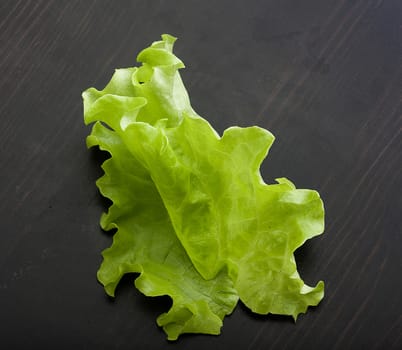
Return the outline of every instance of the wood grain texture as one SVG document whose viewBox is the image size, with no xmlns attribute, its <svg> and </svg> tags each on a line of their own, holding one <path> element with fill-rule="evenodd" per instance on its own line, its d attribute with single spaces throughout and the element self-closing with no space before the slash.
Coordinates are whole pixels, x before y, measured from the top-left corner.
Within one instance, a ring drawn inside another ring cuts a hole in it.
<svg viewBox="0 0 402 350">
<path fill-rule="evenodd" d="M 0 184 L 0 211 L 2 226 L 0 238 L 0 340 L 2 348 L 83 349 L 226 349 L 402 349 L 402 344 L 402 202 L 401 198 L 402 180 L 402 2 L 397 0 L 325 1 L 221 1 L 213 3 L 198 1 L 17 1 L 0 1 Z M 252 315 L 242 304 L 225 320 L 221 336 L 184 336 L 174 345 L 168 343 L 154 319 L 170 305 L 168 299 L 147 299 L 132 287 L 132 276 L 123 280 L 113 302 L 106 298 L 94 275 L 101 260 L 100 251 L 111 244 L 111 237 L 101 232 L 97 222 L 105 204 L 97 192 L 94 182 L 100 175 L 100 154 L 85 149 L 85 137 L 90 130 L 82 122 L 81 91 L 90 86 L 103 87 L 116 67 L 133 66 L 137 52 L 166 32 L 178 36 L 176 51 L 188 67 L 181 72 L 195 109 L 221 131 L 232 125 L 258 125 L 268 128 L 276 135 L 276 142 L 261 170 L 267 182 L 284 175 L 301 187 L 319 189 L 326 206 L 326 230 L 324 235 L 309 242 L 297 252 L 296 257 L 303 279 L 311 284 L 322 278 L 326 283 L 326 297 L 320 305 L 301 317 L 296 324 L 286 317 Z"/>
</svg>

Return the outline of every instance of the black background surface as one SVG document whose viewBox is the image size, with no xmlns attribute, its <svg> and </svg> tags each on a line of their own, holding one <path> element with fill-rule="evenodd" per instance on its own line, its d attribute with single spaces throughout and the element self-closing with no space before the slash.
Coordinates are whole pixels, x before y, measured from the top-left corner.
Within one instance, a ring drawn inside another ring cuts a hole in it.
<svg viewBox="0 0 402 350">
<path fill-rule="evenodd" d="M 401 127 L 402 57 L 402 1 L 320 1 L 10 1 L 0 3 L 0 184 L 1 228 L 0 247 L 0 347 L 4 349 L 366 349 L 402 349 Z M 133 276 L 122 281 L 114 301 L 108 299 L 96 278 L 102 250 L 111 244 L 111 237 L 101 231 L 97 223 L 105 205 L 95 186 L 95 181 L 101 174 L 99 153 L 87 151 L 84 140 L 90 129 L 83 125 L 81 91 L 91 86 L 102 88 L 117 67 L 134 66 L 137 53 L 166 32 L 179 37 L 175 51 L 188 67 L 181 72 L 196 111 L 211 122 L 219 132 L 232 125 L 258 125 L 269 129 L 277 139 L 261 170 L 265 181 L 272 182 L 275 177 L 287 176 L 299 187 L 318 189 L 326 206 L 326 233 L 310 241 L 295 253 L 301 275 L 309 285 L 322 279 L 326 282 L 326 296 L 320 305 L 299 318 L 296 324 L 286 317 L 253 315 L 241 304 L 225 319 L 221 336 L 185 335 L 174 343 L 166 342 L 164 333 L 155 325 L 155 318 L 169 307 L 169 300 L 145 298 L 132 285 Z"/>
</svg>

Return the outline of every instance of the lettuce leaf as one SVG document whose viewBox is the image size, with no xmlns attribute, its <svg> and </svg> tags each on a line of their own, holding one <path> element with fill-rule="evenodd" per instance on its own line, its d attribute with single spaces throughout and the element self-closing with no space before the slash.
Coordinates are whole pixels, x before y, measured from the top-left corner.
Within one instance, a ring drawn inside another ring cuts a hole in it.
<svg viewBox="0 0 402 350">
<path fill-rule="evenodd" d="M 286 178 L 277 179 L 277 184 L 268 185 L 263 181 L 259 168 L 275 138 L 269 131 L 255 126 L 246 128 L 231 127 L 220 137 L 210 124 L 193 110 L 179 73 L 184 64 L 173 53 L 174 36 L 164 35 L 136 57 L 142 66 L 116 70 L 109 84 L 101 91 L 91 88 L 83 92 L 85 124 L 95 123 L 87 141 L 88 147 L 98 146 L 112 156 L 102 164 L 105 174 L 96 182 L 100 192 L 114 203 L 102 217 L 101 225 L 104 230 L 117 229 L 112 246 L 103 252 L 104 259 L 98 273 L 98 278 L 109 295 L 114 296 L 115 289 L 124 273 L 134 272 L 141 273 L 135 281 L 136 287 L 147 296 L 169 295 L 173 302 L 171 309 L 156 320 L 172 341 L 184 332 L 219 334 L 224 316 L 231 313 L 239 299 L 255 313 L 291 315 L 295 319 L 311 305 L 317 305 L 324 296 L 324 285 L 321 280 L 315 287 L 306 286 L 297 271 L 294 251 L 307 240 L 322 233 L 324 229 L 324 212 L 322 200 L 316 191 L 297 188 Z"/>
</svg>

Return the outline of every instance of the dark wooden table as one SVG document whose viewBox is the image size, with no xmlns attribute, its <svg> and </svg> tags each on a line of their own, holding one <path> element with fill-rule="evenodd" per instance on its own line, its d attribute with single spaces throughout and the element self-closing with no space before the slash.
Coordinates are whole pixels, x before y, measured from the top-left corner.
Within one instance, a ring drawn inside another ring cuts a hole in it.
<svg viewBox="0 0 402 350">
<path fill-rule="evenodd" d="M 402 349 L 402 177 L 401 106 L 402 84 L 402 2 L 398 0 L 326 1 L 89 1 L 4 1 L 0 2 L 0 136 L 1 224 L 0 247 L 0 348 L 5 349 L 375 349 Z M 266 182 L 285 175 L 300 187 L 317 189 L 323 197 L 326 208 L 326 233 L 308 243 L 295 254 L 302 277 L 312 285 L 322 278 L 326 283 L 326 298 L 294 324 L 288 317 L 255 316 L 240 304 L 232 315 L 226 318 L 221 336 L 189 335 L 170 345 L 154 319 L 169 307 L 168 300 L 145 298 L 132 285 L 133 275 L 121 282 L 115 301 L 110 301 L 96 280 L 96 272 L 101 260 L 100 252 L 111 244 L 111 237 L 100 230 L 98 220 L 105 206 L 93 182 L 101 175 L 99 153 L 86 150 L 85 138 L 90 129 L 83 125 L 81 92 L 89 86 L 103 87 L 115 68 L 135 65 L 136 54 L 165 32 L 179 37 L 175 51 L 187 65 L 182 75 L 196 110 L 213 124 L 219 132 L 232 125 L 259 125 L 275 133 L 276 141 L 261 170 Z"/>
</svg>

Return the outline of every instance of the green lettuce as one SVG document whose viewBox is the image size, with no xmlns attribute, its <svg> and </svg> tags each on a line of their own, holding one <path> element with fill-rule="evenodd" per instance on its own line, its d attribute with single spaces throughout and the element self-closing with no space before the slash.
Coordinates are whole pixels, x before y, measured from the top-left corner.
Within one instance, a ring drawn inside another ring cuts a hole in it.
<svg viewBox="0 0 402 350">
<path fill-rule="evenodd" d="M 224 316 L 231 313 L 239 299 L 255 313 L 291 315 L 294 319 L 312 305 L 317 305 L 324 296 L 324 285 L 321 280 L 315 287 L 306 286 L 297 271 L 294 251 L 308 239 L 322 233 L 324 228 L 324 212 L 322 200 L 316 190 L 296 189 L 292 182 L 284 178 L 277 179 L 277 183 L 269 185 L 263 181 L 259 169 L 275 138 L 269 131 L 255 126 L 246 128 L 230 127 L 220 137 L 209 123 L 193 110 L 179 73 L 184 63 L 173 54 L 174 37 L 166 35 L 141 52 L 137 58 L 142 66 L 116 70 L 109 84 L 101 91 L 91 88 L 83 92 L 85 124 L 95 123 L 87 140 L 88 147 L 97 146 L 111 155 L 102 165 L 105 174 L 96 182 L 100 192 L 114 203 L 101 218 L 101 227 L 105 230 L 116 229 L 112 246 L 103 252 L 103 261 L 98 272 L 98 278 L 109 295 L 114 296 L 116 287 L 124 274 L 136 271 L 135 286 L 147 296 L 169 295 L 173 303 L 169 311 L 159 316 L 156 322 L 166 331 L 169 340 L 175 340 L 182 333 L 219 334 Z"/>
</svg>

